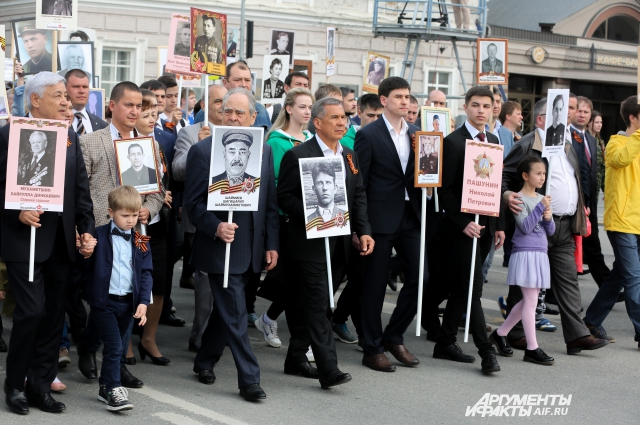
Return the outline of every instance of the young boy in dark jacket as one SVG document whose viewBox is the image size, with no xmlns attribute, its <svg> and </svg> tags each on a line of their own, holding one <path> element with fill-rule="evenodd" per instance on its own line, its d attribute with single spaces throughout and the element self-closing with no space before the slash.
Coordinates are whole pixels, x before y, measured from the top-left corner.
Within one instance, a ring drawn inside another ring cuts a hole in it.
<svg viewBox="0 0 640 425">
<path fill-rule="evenodd" d="M 128 390 L 120 383 L 120 360 L 123 352 L 128 346 L 131 333 L 130 329 L 134 318 L 140 319 L 140 325 L 145 325 L 147 307 L 150 301 L 152 282 L 152 260 L 147 238 L 132 229 L 138 221 L 138 213 L 141 207 L 141 197 L 134 187 L 124 185 L 112 190 L 108 196 L 108 211 L 112 221 L 108 224 L 96 228 L 96 236 L 98 243 L 90 260 L 89 278 L 84 289 L 84 295 L 87 302 L 91 307 L 89 327 L 96 329 L 104 345 L 102 366 L 99 381 L 100 385 L 98 399 L 106 403 L 108 411 L 119 411 L 132 409 L 133 405 L 128 401 Z"/>
</svg>

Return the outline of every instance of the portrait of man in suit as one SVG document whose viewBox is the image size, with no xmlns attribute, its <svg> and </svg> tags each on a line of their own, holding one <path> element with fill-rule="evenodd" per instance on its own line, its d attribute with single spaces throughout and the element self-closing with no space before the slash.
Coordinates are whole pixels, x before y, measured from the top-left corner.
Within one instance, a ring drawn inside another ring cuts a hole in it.
<svg viewBox="0 0 640 425">
<path fill-rule="evenodd" d="M 133 143 L 128 148 L 128 152 L 127 159 L 131 162 L 131 167 L 122 172 L 122 184 L 126 185 L 137 186 L 156 184 L 157 182 L 156 170 L 145 165 L 144 164 L 145 156 L 144 151 L 141 145 L 137 143 Z"/>
<path fill-rule="evenodd" d="M 249 162 L 251 153 L 250 148 L 253 143 L 253 135 L 246 131 L 238 129 L 232 129 L 224 133 L 222 139 L 222 144 L 224 148 L 223 153 L 225 172 L 212 178 L 211 184 L 227 178 L 230 187 L 242 184 L 245 180 L 250 179 L 254 180 L 255 177 L 246 173 L 247 166 Z"/>
<path fill-rule="evenodd" d="M 228 43 L 227 48 L 227 57 L 235 57 L 236 55 L 237 43 L 234 41 L 235 37 L 235 30 L 231 27 L 228 32 L 227 43 Z"/>
<path fill-rule="evenodd" d="M 545 146 L 559 146 L 564 144 L 565 126 L 561 121 L 560 123 L 565 102 L 562 95 L 558 94 L 554 99 L 551 112 L 552 114 L 552 120 L 551 124 L 547 129 L 545 141 Z"/>
<path fill-rule="evenodd" d="M 101 102 L 98 102 L 98 97 L 100 96 L 100 92 L 90 92 L 88 100 L 88 104 L 87 108 L 88 112 L 97 116 L 101 116 Z"/>
<path fill-rule="evenodd" d="M 496 75 L 504 74 L 503 67 L 503 61 L 497 58 L 498 50 L 498 46 L 494 43 L 490 43 L 487 47 L 487 58 L 482 61 L 482 73 L 492 73 Z"/>
<path fill-rule="evenodd" d="M 210 16 L 202 15 L 202 35 L 199 35 L 196 39 L 195 46 L 200 58 L 207 62 L 219 63 L 223 63 L 222 58 L 222 46 L 220 41 L 215 37 L 216 29 L 216 19 Z M 198 33 L 200 33 L 200 28 L 198 28 Z"/>
<path fill-rule="evenodd" d="M 174 51 L 174 55 L 186 57 L 190 56 L 190 23 L 182 23 L 177 32 L 175 42 Z"/>
<path fill-rule="evenodd" d="M 317 205 L 314 212 L 307 216 L 307 222 L 321 216 L 324 223 L 335 218 L 338 213 L 346 213 L 335 205 L 335 196 L 338 189 L 334 167 L 325 161 L 319 161 L 312 167 L 312 186 L 311 188 L 317 199 Z"/>
<path fill-rule="evenodd" d="M 18 184 L 22 185 L 52 187 L 54 179 L 55 161 L 54 153 L 47 151 L 48 141 L 46 132 L 42 131 L 34 131 L 29 134 L 30 130 L 26 130 L 21 139 L 28 137 L 28 143 L 21 143 L 20 162 L 18 168 Z"/>
</svg>

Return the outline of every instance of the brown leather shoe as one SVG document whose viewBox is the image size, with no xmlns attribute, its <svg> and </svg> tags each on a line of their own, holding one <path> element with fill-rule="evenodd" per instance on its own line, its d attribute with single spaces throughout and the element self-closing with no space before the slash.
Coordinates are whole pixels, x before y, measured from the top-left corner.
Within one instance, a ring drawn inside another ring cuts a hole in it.
<svg viewBox="0 0 640 425">
<path fill-rule="evenodd" d="M 519 338 L 514 339 L 508 338 L 508 343 L 510 347 L 515 349 L 522 350 L 526 350 L 527 348 L 527 342 L 525 337 L 524 336 Z"/>
<path fill-rule="evenodd" d="M 578 354 L 583 350 L 595 350 L 608 345 L 608 340 L 594 338 L 594 337 L 590 335 L 588 336 L 584 336 L 566 344 L 567 348 L 567 353 L 570 355 Z"/>
<path fill-rule="evenodd" d="M 389 372 L 395 372 L 396 366 L 391 364 L 387 358 L 384 354 L 380 353 L 381 354 L 369 355 L 371 356 L 364 355 L 362 360 L 362 364 L 376 371 Z"/>
<path fill-rule="evenodd" d="M 407 366 L 416 366 L 419 364 L 419 360 L 413 355 L 409 352 L 406 346 L 393 344 L 383 341 L 384 350 L 389 352 L 401 363 Z"/>
</svg>

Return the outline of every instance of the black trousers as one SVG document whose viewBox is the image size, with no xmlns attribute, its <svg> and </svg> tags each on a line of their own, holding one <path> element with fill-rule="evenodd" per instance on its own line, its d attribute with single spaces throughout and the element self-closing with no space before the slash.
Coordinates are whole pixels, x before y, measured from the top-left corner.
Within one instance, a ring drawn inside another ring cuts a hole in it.
<svg viewBox="0 0 640 425">
<path fill-rule="evenodd" d="M 437 222 L 429 221 L 428 227 L 437 226 L 433 237 L 427 240 L 427 253 L 429 276 L 428 283 L 423 290 L 421 327 L 426 330 L 428 336 L 437 337 L 440 329 L 440 321 L 438 313 L 439 306 L 449 295 L 450 287 L 447 275 L 449 271 L 446 265 L 446 256 L 443 250 L 446 239 L 444 227 L 441 222 L 441 217 Z"/>
<path fill-rule="evenodd" d="M 333 322 L 337 324 L 345 324 L 350 315 L 357 334 L 359 338 L 362 336 L 361 323 L 361 299 L 364 286 L 364 280 L 366 257 L 360 255 L 360 252 L 351 246 L 349 254 L 349 262 L 346 268 L 346 273 L 348 281 L 338 300 L 336 308 L 333 314 Z M 334 288 L 336 292 L 338 288 L 334 280 Z"/>
<path fill-rule="evenodd" d="M 437 343 L 447 346 L 456 342 L 456 337 L 461 316 L 466 312 L 469 289 L 469 280 L 471 272 L 471 261 L 473 245 L 473 239 L 464 234 L 449 220 L 445 218 L 442 224 L 445 228 L 447 240 L 447 270 L 449 271 L 451 290 L 444 314 L 442 323 Z M 473 284 L 469 329 L 480 356 L 483 357 L 488 354 L 496 353 L 487 336 L 485 319 L 481 303 L 483 284 L 482 267 L 493 242 L 493 237 L 488 230 L 483 230 L 477 242 L 474 268 L 475 272 Z"/>
<path fill-rule="evenodd" d="M 70 265 L 69 278 L 69 284 L 68 297 L 66 307 L 66 312 L 69 318 L 69 325 L 72 332 L 76 332 L 80 331 L 86 327 L 88 318 L 86 309 L 82 301 L 82 297 L 83 277 L 82 268 L 84 265 L 84 261 L 79 261 L 78 258 Z"/>
<path fill-rule="evenodd" d="M 599 236 L 599 230 L 597 220 L 597 213 L 593 209 L 590 218 L 592 232 L 589 237 L 583 237 L 582 241 L 583 245 L 583 262 L 587 264 L 592 276 L 598 287 L 609 277 L 610 271 L 605 262 L 601 247 Z"/>
<path fill-rule="evenodd" d="M 326 374 L 334 370 L 338 369 L 334 335 L 326 313 L 329 308 L 329 295 L 327 267 L 326 263 L 318 263 L 299 261 L 291 261 L 290 276 L 288 283 L 292 296 L 288 297 L 286 312 L 287 323 L 291 336 L 287 356 L 288 361 L 299 363 L 307 362 L 306 352 L 311 344 L 319 374 Z M 345 265 L 343 248 L 336 246 L 331 255 L 332 263 L 332 273 L 333 283 L 343 276 Z"/>
<path fill-rule="evenodd" d="M 69 281 L 68 277 L 70 261 L 68 255 L 61 221 L 58 220 L 58 229 L 51 256 L 47 261 L 34 264 L 34 281 L 29 283 L 29 262 L 7 262 L 8 279 L 16 305 L 14 312 L 13 325 L 7 358 L 6 378 L 8 387 L 21 390 L 25 387 L 25 376 L 27 379 L 26 390 L 35 393 L 50 393 L 50 383 L 57 377 L 59 349 L 67 300 Z"/>
<path fill-rule="evenodd" d="M 189 264 L 190 263 L 195 233 L 188 232 L 184 232 L 183 258 L 183 267 L 182 271 L 181 278 L 187 278 L 192 277 L 195 272 L 195 268 Z"/>
<path fill-rule="evenodd" d="M 420 240 L 420 222 L 408 201 L 406 202 L 402 220 L 399 228 L 394 234 L 373 234 L 372 236 L 376 243 L 375 249 L 367 258 L 365 272 L 365 280 L 363 293 L 361 301 L 361 313 L 362 331 L 365 342 L 364 349 L 364 355 L 380 354 L 384 350 L 382 344 L 383 339 L 392 344 L 403 344 L 403 334 L 415 317 L 417 310 Z M 393 247 L 397 252 L 403 265 L 405 275 L 403 287 L 399 294 L 396 307 L 386 328 L 383 333 L 382 327 L 381 316 L 389 273 L 389 265 Z M 428 270 L 427 261 L 425 257 L 425 271 L 424 282 L 428 282 Z"/>
<path fill-rule="evenodd" d="M 247 331 L 247 312 L 245 306 L 245 287 L 254 271 L 250 270 L 242 274 L 229 274 L 228 288 L 223 288 L 223 274 L 209 274 L 209 280 L 214 300 L 212 312 L 206 329 L 202 337 L 202 342 L 194 362 L 195 367 L 201 370 L 212 370 L 221 357 L 227 344 L 230 348 L 236 365 L 238 376 L 238 387 L 241 388 L 256 383 L 260 383 L 260 369 L 256 358 L 251 349 Z"/>
</svg>

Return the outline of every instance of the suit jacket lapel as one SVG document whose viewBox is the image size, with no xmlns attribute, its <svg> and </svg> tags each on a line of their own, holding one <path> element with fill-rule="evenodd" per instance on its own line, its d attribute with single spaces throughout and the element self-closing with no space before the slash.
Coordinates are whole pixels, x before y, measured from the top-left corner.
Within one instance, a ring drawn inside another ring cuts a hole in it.
<svg viewBox="0 0 640 425">
<path fill-rule="evenodd" d="M 111 175 L 114 185 L 117 186 L 119 185 L 119 178 L 117 174 L 115 159 L 115 144 L 111 137 L 110 129 L 108 126 L 105 130 L 100 136 L 109 166 L 109 171 Z"/>
<path fill-rule="evenodd" d="M 398 167 L 402 170 L 401 162 L 396 148 L 392 138 L 391 139 L 390 133 L 382 116 L 374 123 L 378 126 L 378 134 L 383 143 L 387 148 L 392 157 L 396 163 Z"/>
<path fill-rule="evenodd" d="M 309 157 L 321 157 L 325 156 L 321 149 L 315 136 L 314 137 L 303 143 L 308 149 L 308 153 Z"/>
</svg>

